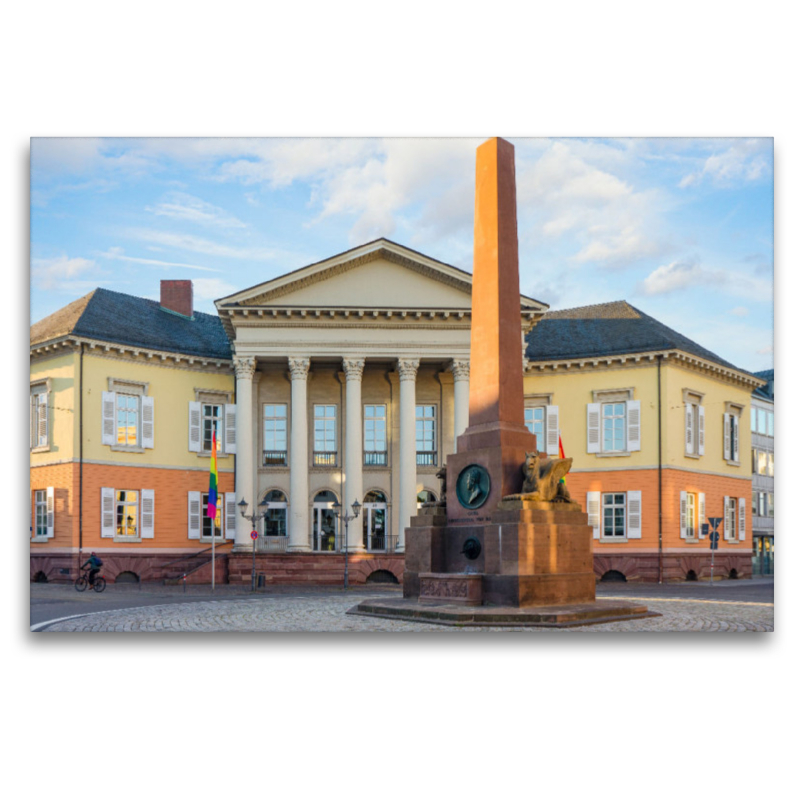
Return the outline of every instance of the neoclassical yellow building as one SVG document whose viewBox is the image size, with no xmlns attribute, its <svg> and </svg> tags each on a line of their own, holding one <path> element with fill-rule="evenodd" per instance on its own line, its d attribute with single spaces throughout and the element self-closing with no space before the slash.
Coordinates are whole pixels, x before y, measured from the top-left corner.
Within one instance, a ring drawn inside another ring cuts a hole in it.
<svg viewBox="0 0 800 800">
<path fill-rule="evenodd" d="M 267 503 L 256 543 L 257 569 L 267 582 L 340 582 L 346 553 L 352 581 L 403 578 L 404 530 L 420 502 L 439 498 L 438 473 L 468 422 L 471 275 L 383 238 L 216 301 L 218 316 L 194 312 L 189 281 L 163 281 L 161 303 L 98 289 L 31 328 L 31 577 L 40 580 L 70 580 L 80 557 L 91 549 L 100 553 L 110 580 L 210 580 L 210 544 L 215 542 L 217 579 L 249 583 L 252 560 L 251 522 L 236 510 L 243 501 L 249 514 Z M 706 574 L 709 551 L 701 533 L 704 516 L 725 516 L 725 538 L 716 554 L 718 575 L 748 575 L 752 537 L 749 527 L 750 469 L 747 417 L 751 390 L 762 383 L 623 302 L 548 314 L 546 303 L 520 297 L 520 334 L 526 339 L 526 421 L 539 438 L 539 449 L 557 454 L 559 437 L 575 462 L 568 483 L 574 499 L 585 503 L 595 527 L 595 566 L 598 577 L 619 574 L 631 579 L 685 579 Z M 217 431 L 220 483 L 226 502 L 215 524 L 205 515 L 211 432 Z M 343 531 L 340 513 L 357 499 L 363 509 Z"/>
</svg>

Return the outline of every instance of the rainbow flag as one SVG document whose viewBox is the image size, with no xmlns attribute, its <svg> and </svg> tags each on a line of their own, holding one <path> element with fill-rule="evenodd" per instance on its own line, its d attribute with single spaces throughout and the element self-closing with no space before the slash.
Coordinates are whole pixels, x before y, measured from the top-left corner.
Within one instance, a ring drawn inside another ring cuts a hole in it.
<svg viewBox="0 0 800 800">
<path fill-rule="evenodd" d="M 207 516 L 216 520 L 217 512 L 218 493 L 217 452 L 216 433 L 214 429 L 212 432 L 212 451 L 210 465 L 210 473 L 208 497 L 207 510 Z"/>
<path fill-rule="evenodd" d="M 560 434 L 559 432 L 559 438 L 558 442 L 559 448 L 559 458 L 565 458 L 565 454 Z M 565 478 L 563 476 L 558 483 L 566 484 Z"/>
</svg>

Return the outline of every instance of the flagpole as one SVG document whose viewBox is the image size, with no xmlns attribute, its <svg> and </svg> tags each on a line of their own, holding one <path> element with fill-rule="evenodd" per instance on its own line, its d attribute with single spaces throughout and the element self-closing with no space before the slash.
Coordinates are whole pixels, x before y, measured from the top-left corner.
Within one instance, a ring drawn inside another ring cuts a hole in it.
<svg viewBox="0 0 800 800">
<path fill-rule="evenodd" d="M 216 524 L 216 515 L 212 521 L 212 593 L 215 592 L 215 574 L 216 570 L 215 557 Z"/>
</svg>

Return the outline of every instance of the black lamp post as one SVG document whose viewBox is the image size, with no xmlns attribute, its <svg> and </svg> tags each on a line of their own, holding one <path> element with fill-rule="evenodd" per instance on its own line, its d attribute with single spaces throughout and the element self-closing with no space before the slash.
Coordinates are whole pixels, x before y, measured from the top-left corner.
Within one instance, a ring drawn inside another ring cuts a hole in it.
<svg viewBox="0 0 800 800">
<path fill-rule="evenodd" d="M 248 503 L 243 498 L 238 504 L 241 515 L 250 522 L 253 530 L 256 530 L 256 524 L 258 520 L 266 517 L 269 508 L 269 504 L 265 497 L 258 506 L 259 511 L 252 514 L 247 514 Z M 252 561 L 251 584 L 251 591 L 256 591 L 256 566 L 255 562 L 256 546 L 256 538 L 252 538 Z"/>
<path fill-rule="evenodd" d="M 353 515 L 350 515 L 345 509 L 344 514 L 340 504 L 337 500 L 333 505 L 336 514 L 343 523 L 345 527 L 344 548 L 345 559 L 344 580 L 344 589 L 348 590 L 348 524 L 359 516 L 361 505 L 356 498 L 352 506 Z"/>
</svg>

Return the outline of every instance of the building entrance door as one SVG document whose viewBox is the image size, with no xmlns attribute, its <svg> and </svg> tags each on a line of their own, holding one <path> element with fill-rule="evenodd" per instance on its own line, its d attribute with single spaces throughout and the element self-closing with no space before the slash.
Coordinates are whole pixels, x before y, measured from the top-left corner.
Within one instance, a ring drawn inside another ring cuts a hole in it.
<svg viewBox="0 0 800 800">
<path fill-rule="evenodd" d="M 372 491 L 365 496 L 362 513 L 363 523 L 363 543 L 368 552 L 384 552 L 391 549 L 388 533 L 388 507 L 385 494 L 378 491 Z"/>
<path fill-rule="evenodd" d="M 331 491 L 321 491 L 314 497 L 312 523 L 313 527 L 312 538 L 312 548 L 316 551 L 335 552 L 338 548 L 338 539 L 337 535 L 338 519 L 334 510 L 335 496 Z"/>
</svg>

